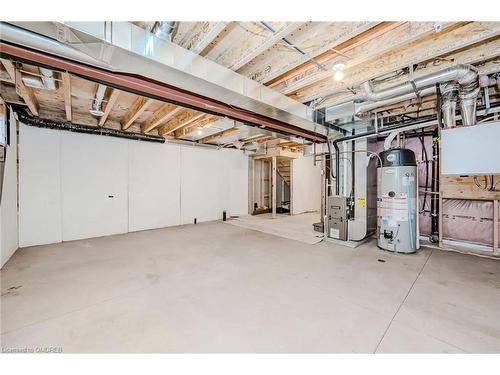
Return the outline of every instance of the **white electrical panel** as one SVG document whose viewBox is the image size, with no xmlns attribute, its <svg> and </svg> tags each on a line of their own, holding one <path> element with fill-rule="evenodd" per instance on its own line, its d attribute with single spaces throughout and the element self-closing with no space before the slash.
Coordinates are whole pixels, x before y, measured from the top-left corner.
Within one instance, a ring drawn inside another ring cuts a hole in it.
<svg viewBox="0 0 500 375">
<path fill-rule="evenodd" d="M 444 175 L 483 175 L 500 174 L 500 121 L 469 126 L 462 126 L 449 129 L 442 129 L 441 134 L 441 173 Z"/>
</svg>

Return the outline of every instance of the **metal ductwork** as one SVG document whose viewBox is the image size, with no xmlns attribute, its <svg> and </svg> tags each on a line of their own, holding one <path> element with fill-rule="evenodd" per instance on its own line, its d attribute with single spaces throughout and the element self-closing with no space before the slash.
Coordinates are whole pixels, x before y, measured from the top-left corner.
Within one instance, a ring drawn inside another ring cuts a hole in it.
<svg viewBox="0 0 500 375">
<path fill-rule="evenodd" d="M 21 78 L 23 82 L 27 86 L 32 87 L 40 89 L 55 90 L 56 88 L 56 82 L 54 76 L 54 72 L 50 69 L 39 67 L 40 75 L 34 74 L 36 73 L 23 72 Z"/>
<path fill-rule="evenodd" d="M 452 81 L 457 82 L 461 88 L 463 87 L 470 91 L 478 85 L 478 74 L 472 66 L 461 64 L 416 79 L 385 89 L 374 92 L 371 80 L 360 85 L 366 99 L 372 101 L 379 101 L 418 91 L 420 89 L 436 85 L 434 84 Z"/>
<path fill-rule="evenodd" d="M 313 121 L 313 110 L 305 105 L 218 64 L 172 43 L 161 39 L 128 22 L 130 33 L 121 33 L 126 40 L 115 41 L 116 45 L 110 44 L 98 36 L 94 36 L 59 23 L 51 22 L 22 22 L 10 23 L 0 22 L 0 47 L 4 56 L 51 67 L 56 70 L 63 70 L 106 85 L 200 111 L 228 117 L 246 124 L 265 127 L 270 130 L 303 138 L 311 141 L 324 142 L 328 133 L 335 131 Z M 134 31 L 140 31 L 140 37 L 131 39 L 128 35 L 135 35 Z M 145 45 L 151 45 L 150 49 L 146 54 Z"/>
<path fill-rule="evenodd" d="M 175 25 L 175 21 L 156 21 L 151 31 L 157 37 L 164 40 L 171 41 L 172 37 L 172 33 L 174 29 Z"/>
<path fill-rule="evenodd" d="M 454 110 L 456 103 L 457 92 L 460 99 L 460 105 L 462 113 L 462 121 L 464 125 L 475 125 L 476 100 L 479 92 L 478 73 L 472 66 L 461 64 L 397 85 L 376 92 L 371 81 L 364 82 L 361 86 L 365 101 L 353 101 L 336 105 L 327 109 L 327 121 L 358 116 L 362 113 L 371 111 L 378 108 L 401 102 L 434 94 L 436 90 L 435 84 L 441 84 L 441 88 L 445 93 L 443 107 L 448 124 L 454 124 Z"/>
<path fill-rule="evenodd" d="M 55 90 L 56 88 L 56 83 L 54 77 L 54 72 L 50 69 L 49 69 L 41 67 L 39 69 L 41 75 L 41 79 L 44 87 L 50 90 Z"/>
<path fill-rule="evenodd" d="M 478 73 L 472 66 L 461 64 L 456 66 L 409 81 L 380 91 L 374 91 L 371 81 L 364 82 L 361 86 L 365 96 L 369 100 L 378 102 L 392 98 L 396 98 L 411 93 L 422 95 L 419 90 L 439 83 L 443 84 L 441 88 L 445 96 L 443 103 L 443 112 L 446 119 L 444 123 L 448 126 L 454 126 L 455 110 L 457 85 L 460 101 L 460 105 L 463 125 L 474 125 L 476 121 L 476 100 L 479 92 Z"/>
<path fill-rule="evenodd" d="M 459 87 L 457 83 L 452 82 L 448 82 L 440 85 L 440 89 L 442 97 L 442 104 L 441 106 L 443 119 L 443 123 L 445 127 L 452 127 L 456 125 L 456 107 Z"/>
</svg>

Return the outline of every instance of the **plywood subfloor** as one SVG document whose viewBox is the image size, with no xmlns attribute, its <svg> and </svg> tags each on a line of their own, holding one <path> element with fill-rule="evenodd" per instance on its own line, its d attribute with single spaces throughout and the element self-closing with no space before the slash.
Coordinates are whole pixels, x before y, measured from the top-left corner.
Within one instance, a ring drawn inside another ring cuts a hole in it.
<svg viewBox="0 0 500 375">
<path fill-rule="evenodd" d="M 61 347 L 64 352 L 474 352 L 500 352 L 500 297 L 500 261 L 435 250 L 423 250 L 413 255 L 392 254 L 378 249 L 372 241 L 354 249 L 324 242 L 312 245 L 235 226 L 217 222 L 169 228 L 27 248 L 17 251 L 1 272 L 1 350 L 16 348 Z"/>
<path fill-rule="evenodd" d="M 281 237 L 298 241 L 308 244 L 315 244 L 319 242 L 323 239 L 323 235 L 313 230 L 313 224 L 320 221 L 319 213 L 315 212 L 311 213 L 305 213 L 291 216 L 282 214 L 273 219 L 272 214 L 248 215 L 228 220 L 227 223 L 249 229 L 251 229 Z"/>
</svg>

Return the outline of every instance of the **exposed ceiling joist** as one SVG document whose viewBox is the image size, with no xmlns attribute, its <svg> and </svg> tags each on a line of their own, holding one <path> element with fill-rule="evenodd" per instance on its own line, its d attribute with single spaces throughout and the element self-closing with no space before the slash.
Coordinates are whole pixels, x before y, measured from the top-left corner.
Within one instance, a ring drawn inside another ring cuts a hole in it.
<svg viewBox="0 0 500 375">
<path fill-rule="evenodd" d="M 204 143 L 208 143 L 221 139 L 225 137 L 241 130 L 240 128 L 234 127 L 232 128 L 226 129 L 218 132 L 214 134 L 210 135 L 199 140 L 199 142 Z"/>
<path fill-rule="evenodd" d="M 280 40 L 299 28 L 304 22 L 291 22 L 275 33 L 270 35 L 265 41 L 254 48 L 245 52 L 239 59 L 228 67 L 233 70 L 237 70 L 251 61 L 256 57 L 278 42 Z"/>
<path fill-rule="evenodd" d="M 17 69 L 15 69 L 15 81 L 16 91 L 19 96 L 23 98 L 24 101 L 30 110 L 33 115 L 38 116 L 39 114 L 39 104 L 37 99 L 33 91 L 30 87 L 25 86 L 22 80 L 21 72 Z"/>
<path fill-rule="evenodd" d="M 178 116 L 167 122 L 167 123 L 160 127 L 159 133 L 164 136 L 176 131 L 176 130 L 188 125 L 199 118 L 205 114 L 203 113 L 189 110 L 185 110 L 178 115 Z"/>
<path fill-rule="evenodd" d="M 107 102 L 106 107 L 104 111 L 104 113 L 99 120 L 99 126 L 104 126 L 105 123 L 118 98 L 120 94 L 120 91 L 116 89 L 111 89 L 112 91 Z"/>
<path fill-rule="evenodd" d="M 0 59 L 0 61 L 4 67 L 8 75 L 13 83 L 15 82 L 15 69 L 16 71 L 14 64 L 9 60 L 4 59 Z"/>
<path fill-rule="evenodd" d="M 227 22 L 214 22 L 209 24 L 208 30 L 199 37 L 192 45 L 189 49 L 193 52 L 200 54 L 220 35 L 227 26 Z"/>
<path fill-rule="evenodd" d="M 162 124 L 166 122 L 172 118 L 177 114 L 184 109 L 175 105 L 167 103 L 165 104 L 149 118 L 142 124 L 141 128 L 144 133 L 146 133 L 156 128 Z"/>
<path fill-rule="evenodd" d="M 205 115 L 194 121 L 190 124 L 175 131 L 175 138 L 181 138 L 192 132 L 209 124 L 218 120 L 219 118 L 218 116 L 210 115 Z"/>
<path fill-rule="evenodd" d="M 316 61 L 325 65 L 326 70 L 319 70 L 315 64 L 310 61 L 307 61 L 283 74 L 266 83 L 266 86 L 274 88 L 283 93 L 290 93 L 300 82 L 301 86 L 307 85 L 318 79 L 325 78 L 333 75 L 332 68 L 334 64 L 334 59 L 345 62 L 346 65 L 352 66 L 354 58 L 357 57 L 356 53 L 365 55 L 370 54 L 380 54 L 396 47 L 395 43 L 401 44 L 403 36 L 415 35 L 415 33 L 406 31 L 405 35 L 396 34 L 387 40 L 387 42 L 392 42 L 393 46 L 389 47 L 387 43 L 381 43 L 378 47 L 373 50 L 367 47 L 366 44 L 372 41 L 381 39 L 384 35 L 396 30 L 400 31 L 403 25 L 410 25 L 410 23 L 402 22 L 382 22 L 374 27 L 357 35 L 356 36 L 333 47 L 325 52 L 315 57 Z M 429 29 L 433 31 L 434 27 L 432 22 L 427 22 Z M 279 85 L 283 83 L 288 83 L 292 80 L 292 84 Z"/>
<path fill-rule="evenodd" d="M 500 35 L 500 23 L 496 22 L 473 22 L 450 32 L 444 30 L 423 41 L 418 41 L 413 44 L 408 45 L 405 49 L 389 52 L 384 55 L 379 57 L 367 64 L 362 64 L 351 69 L 346 69 L 344 81 L 340 82 L 334 81 L 330 79 L 326 79 L 314 85 L 308 86 L 296 92 L 292 97 L 302 102 L 307 102 L 317 98 L 341 91 L 345 91 L 348 86 L 358 86 L 365 81 L 394 72 L 398 70 L 419 62 L 428 61 L 449 54 L 454 51 L 462 49 L 470 45 L 481 42 Z"/>
<path fill-rule="evenodd" d="M 132 124 L 144 111 L 154 100 L 144 97 L 139 97 L 133 104 L 125 115 L 120 122 L 123 130 L 128 129 Z"/>
</svg>

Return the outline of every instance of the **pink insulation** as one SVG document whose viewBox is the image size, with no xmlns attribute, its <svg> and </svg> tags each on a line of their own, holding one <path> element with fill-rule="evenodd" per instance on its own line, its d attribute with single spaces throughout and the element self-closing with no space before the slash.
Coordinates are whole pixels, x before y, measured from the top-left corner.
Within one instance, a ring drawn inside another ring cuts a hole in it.
<svg viewBox="0 0 500 375">
<path fill-rule="evenodd" d="M 460 240 L 488 245 L 492 245 L 493 239 L 493 202 L 489 201 L 450 199 L 443 199 L 443 237 L 449 239 Z M 411 138 L 402 142 L 401 146 L 412 150 L 415 152 L 418 164 L 419 182 L 419 206 L 420 212 L 419 219 L 420 233 L 426 235 L 430 234 L 431 228 L 431 218 L 430 214 L 431 194 L 427 195 L 425 210 L 423 210 L 423 206 L 426 170 L 425 161 L 425 156 L 422 150 L 422 145 L 420 139 L 416 138 Z M 426 135 L 424 142 L 429 160 L 432 160 L 432 138 Z M 429 163 L 429 169 L 428 190 L 431 190 L 432 167 Z M 378 151 L 383 151 L 383 142 L 378 142 Z"/>
</svg>

